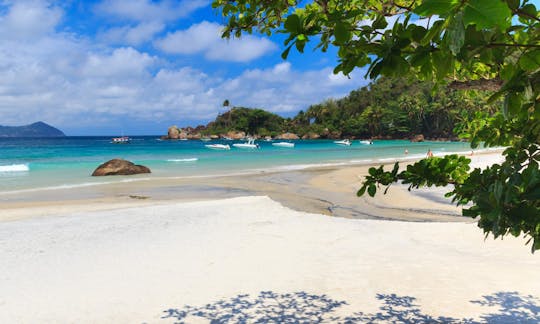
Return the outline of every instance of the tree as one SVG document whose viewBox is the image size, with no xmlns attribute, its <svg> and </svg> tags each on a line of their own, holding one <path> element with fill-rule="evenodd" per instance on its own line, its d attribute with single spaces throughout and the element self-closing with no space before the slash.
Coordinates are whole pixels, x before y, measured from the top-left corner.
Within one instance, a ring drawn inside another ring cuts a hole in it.
<svg viewBox="0 0 540 324">
<path fill-rule="evenodd" d="M 397 163 L 392 171 L 386 171 L 382 168 L 373 168 L 357 194 L 375 195 L 377 188 L 401 180 L 411 187 L 454 184 L 454 188 L 449 194 L 458 205 L 472 204 L 463 209 L 463 216 L 479 217 L 478 226 L 497 237 L 509 234 L 517 236 L 523 233 L 532 240 L 532 251 L 540 249 L 540 145 L 540 66 L 540 21 L 538 9 L 529 0 L 320 0 L 306 1 L 284 0 L 213 0 L 213 6 L 220 9 L 227 20 L 222 37 L 240 37 L 242 33 L 285 33 L 287 37 L 282 57 L 286 58 L 293 47 L 301 53 L 310 41 L 316 42 L 315 48 L 325 52 L 330 47 L 336 47 L 339 61 L 333 72 L 347 75 L 356 68 L 368 66 L 366 75 L 373 79 L 381 76 L 402 76 L 411 73 L 424 80 L 432 80 L 441 86 L 445 84 L 454 89 L 479 89 L 495 91 L 490 100 L 504 99 L 501 112 L 493 116 L 477 113 L 461 127 L 462 136 L 469 139 L 473 148 L 483 142 L 485 146 L 505 146 L 505 161 L 483 170 L 477 169 L 470 171 L 468 159 L 453 155 L 442 158 L 432 158 L 419 161 L 400 172 Z"/>
</svg>

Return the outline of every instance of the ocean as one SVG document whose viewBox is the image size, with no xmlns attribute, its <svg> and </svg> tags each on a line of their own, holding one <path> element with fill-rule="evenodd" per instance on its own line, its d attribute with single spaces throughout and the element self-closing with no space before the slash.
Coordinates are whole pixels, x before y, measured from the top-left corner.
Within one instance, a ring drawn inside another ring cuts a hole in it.
<svg viewBox="0 0 540 324">
<path fill-rule="evenodd" d="M 166 178 L 205 177 L 221 175 L 256 173 L 265 171 L 296 170 L 315 166 L 382 163 L 409 158 L 424 157 L 430 148 L 435 155 L 471 151 L 469 144 L 461 142 L 429 142 L 413 143 L 403 140 L 386 140 L 374 141 L 372 145 L 365 145 L 356 139 L 351 146 L 339 146 L 331 140 L 296 140 L 294 148 L 283 148 L 272 146 L 272 142 L 257 141 L 261 148 L 254 150 L 233 148 L 231 144 L 241 142 L 220 140 L 205 142 L 199 140 L 177 141 L 162 141 L 156 136 L 134 136 L 129 144 L 111 144 L 111 137 L 18 138 L 0 138 L 0 194 L 92 186 L 104 183 L 139 181 L 159 177 Z M 114 158 L 122 158 L 148 167 L 152 170 L 151 174 L 133 176 L 91 177 L 91 174 L 98 165 Z M 213 143 L 230 144 L 232 150 L 226 151 L 208 149 L 204 145 Z"/>
</svg>

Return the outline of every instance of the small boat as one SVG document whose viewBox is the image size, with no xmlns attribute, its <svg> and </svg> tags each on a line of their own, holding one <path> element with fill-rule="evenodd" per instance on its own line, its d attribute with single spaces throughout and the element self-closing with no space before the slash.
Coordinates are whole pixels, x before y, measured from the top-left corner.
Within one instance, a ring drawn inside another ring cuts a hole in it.
<svg viewBox="0 0 540 324">
<path fill-rule="evenodd" d="M 122 136 L 120 137 L 116 137 L 111 139 L 111 143 L 114 144 L 126 144 L 130 143 L 130 139 L 131 140 L 128 136 Z"/>
<path fill-rule="evenodd" d="M 284 142 L 278 142 L 276 143 L 272 143 L 273 146 L 280 147 L 290 148 L 294 148 L 295 144 L 294 143 Z"/>
<path fill-rule="evenodd" d="M 360 140 L 359 143 L 365 145 L 371 145 L 374 143 L 370 140 Z"/>
<path fill-rule="evenodd" d="M 225 140 L 229 141 L 233 140 L 231 137 L 223 136 L 222 139 Z"/>
<path fill-rule="evenodd" d="M 345 140 L 334 141 L 335 144 L 341 145 L 348 146 L 352 145 L 351 141 L 348 139 L 343 139 Z"/>
<path fill-rule="evenodd" d="M 245 143 L 239 143 L 233 144 L 233 147 L 239 148 L 252 149 L 258 149 L 259 147 L 259 145 L 257 144 L 255 144 L 254 139 L 250 139 Z"/>
<path fill-rule="evenodd" d="M 211 138 L 207 137 L 203 137 L 201 138 L 200 139 L 200 140 L 206 142 L 211 140 Z"/>
<path fill-rule="evenodd" d="M 230 150 L 230 146 L 227 144 L 208 144 L 204 146 L 210 149 L 221 150 Z"/>
</svg>

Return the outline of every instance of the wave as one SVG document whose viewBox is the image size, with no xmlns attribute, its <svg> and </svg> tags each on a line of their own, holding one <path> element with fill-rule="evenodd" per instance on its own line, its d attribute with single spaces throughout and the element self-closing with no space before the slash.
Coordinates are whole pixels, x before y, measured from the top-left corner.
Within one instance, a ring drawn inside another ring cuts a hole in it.
<svg viewBox="0 0 540 324">
<path fill-rule="evenodd" d="M 30 169 L 28 165 L 26 164 L 15 164 L 11 165 L 0 165 L 0 173 L 17 172 L 28 172 Z"/>
<path fill-rule="evenodd" d="M 182 159 L 167 159 L 167 162 L 193 162 L 198 161 L 198 158 L 186 158 Z"/>
</svg>

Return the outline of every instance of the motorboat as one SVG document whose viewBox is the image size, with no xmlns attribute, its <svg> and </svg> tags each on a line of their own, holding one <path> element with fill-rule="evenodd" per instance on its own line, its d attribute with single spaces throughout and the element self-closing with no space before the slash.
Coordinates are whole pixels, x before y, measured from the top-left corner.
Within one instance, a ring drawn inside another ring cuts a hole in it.
<svg viewBox="0 0 540 324">
<path fill-rule="evenodd" d="M 130 139 L 131 140 L 128 136 L 122 136 L 120 137 L 116 137 L 111 139 L 111 143 L 114 144 L 126 144 L 130 143 Z"/>
<path fill-rule="evenodd" d="M 230 150 L 230 146 L 227 144 L 208 144 L 204 146 L 210 149 L 221 150 Z"/>
<path fill-rule="evenodd" d="M 339 145 L 348 146 L 352 145 L 351 141 L 348 139 L 343 139 L 345 140 L 334 141 L 335 144 Z"/>
<path fill-rule="evenodd" d="M 275 142 L 277 143 L 272 143 L 272 146 L 288 148 L 294 148 L 295 144 L 294 143 L 286 142 Z"/>
<path fill-rule="evenodd" d="M 259 147 L 259 145 L 255 143 L 254 139 L 249 139 L 247 142 L 243 143 L 239 143 L 233 144 L 233 147 L 245 149 L 258 149 Z"/>
<path fill-rule="evenodd" d="M 211 138 L 207 137 L 204 137 L 200 138 L 200 140 L 205 142 L 210 141 L 211 141 Z"/>
<path fill-rule="evenodd" d="M 371 145 L 374 143 L 370 140 L 360 140 L 359 143 L 365 145 Z"/>
<path fill-rule="evenodd" d="M 233 138 L 225 136 L 222 137 L 223 140 L 232 141 L 233 139 Z"/>
</svg>

